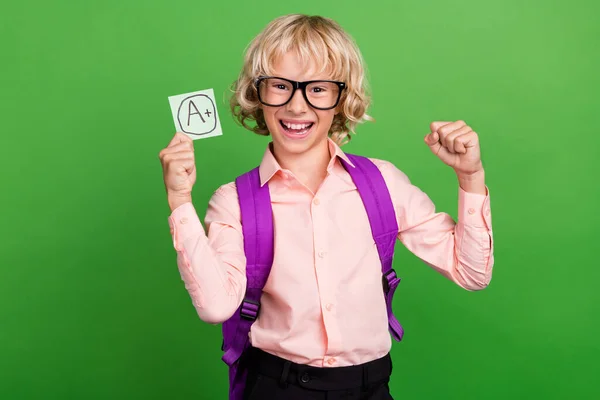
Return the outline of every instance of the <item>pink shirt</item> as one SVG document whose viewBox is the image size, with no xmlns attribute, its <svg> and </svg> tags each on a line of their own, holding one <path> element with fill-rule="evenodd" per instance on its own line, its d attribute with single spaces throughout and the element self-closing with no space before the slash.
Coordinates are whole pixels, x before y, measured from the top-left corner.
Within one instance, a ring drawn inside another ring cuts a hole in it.
<svg viewBox="0 0 600 400">
<path fill-rule="evenodd" d="M 261 184 L 268 184 L 271 196 L 275 234 L 275 249 L 273 266 L 262 296 L 262 309 L 250 332 L 250 339 L 253 346 L 292 361 L 322 367 L 333 367 L 360 364 L 383 356 L 390 351 L 391 346 L 382 281 L 381 265 L 365 211 L 355 185 L 337 157 L 348 160 L 342 150 L 329 139 L 331 158 L 327 169 L 328 173 L 320 188 L 314 194 L 289 172 L 281 168 L 268 147 L 260 165 Z M 390 162 L 372 159 L 381 171 L 391 195 L 399 228 L 398 238 L 411 252 L 452 281 L 469 291 L 486 288 L 492 276 L 493 250 L 489 196 L 464 192 L 459 188 L 459 207 L 457 224 L 447 213 L 436 213 L 434 205 L 427 195 L 410 183 L 408 178 Z M 174 210 L 169 219 L 179 270 L 199 317 L 210 324 L 222 323 L 234 313 L 242 301 L 245 290 L 245 258 L 238 200 L 235 186 L 233 182 L 220 187 L 211 198 L 205 219 L 207 235 L 192 204 L 186 203 Z M 394 308 L 400 322 L 402 312 Z"/>
</svg>

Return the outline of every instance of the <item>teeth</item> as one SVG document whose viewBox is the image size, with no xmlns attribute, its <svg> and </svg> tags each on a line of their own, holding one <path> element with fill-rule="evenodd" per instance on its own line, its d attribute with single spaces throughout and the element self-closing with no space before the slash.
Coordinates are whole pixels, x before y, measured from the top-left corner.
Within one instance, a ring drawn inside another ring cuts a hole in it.
<svg viewBox="0 0 600 400">
<path fill-rule="evenodd" d="M 283 122 L 285 126 L 289 129 L 297 130 L 304 129 L 308 128 L 311 124 L 310 123 L 306 124 L 294 124 L 286 122 Z"/>
</svg>

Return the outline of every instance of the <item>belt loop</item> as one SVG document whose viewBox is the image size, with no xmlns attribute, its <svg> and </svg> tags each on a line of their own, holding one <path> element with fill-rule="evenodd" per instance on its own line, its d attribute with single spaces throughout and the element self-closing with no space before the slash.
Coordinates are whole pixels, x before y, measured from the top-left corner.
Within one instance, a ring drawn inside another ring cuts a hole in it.
<svg viewBox="0 0 600 400">
<path fill-rule="evenodd" d="M 363 365 L 362 368 L 362 383 L 363 391 L 368 391 L 368 383 L 369 385 L 368 376 L 368 365 Z"/>
<path fill-rule="evenodd" d="M 287 381 L 288 376 L 291 364 L 291 362 L 289 361 L 285 361 L 283 368 L 282 374 L 280 378 L 280 385 L 284 388 L 286 388 L 288 384 Z"/>
</svg>

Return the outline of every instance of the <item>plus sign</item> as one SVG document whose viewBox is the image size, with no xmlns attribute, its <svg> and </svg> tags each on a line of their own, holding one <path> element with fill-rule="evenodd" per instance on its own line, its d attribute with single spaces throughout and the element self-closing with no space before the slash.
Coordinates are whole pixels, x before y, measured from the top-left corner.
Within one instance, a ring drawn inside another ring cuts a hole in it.
<svg viewBox="0 0 600 400">
<path fill-rule="evenodd" d="M 207 116 L 207 117 L 211 117 L 210 116 L 212 113 L 207 109 L 205 113 Z"/>
</svg>

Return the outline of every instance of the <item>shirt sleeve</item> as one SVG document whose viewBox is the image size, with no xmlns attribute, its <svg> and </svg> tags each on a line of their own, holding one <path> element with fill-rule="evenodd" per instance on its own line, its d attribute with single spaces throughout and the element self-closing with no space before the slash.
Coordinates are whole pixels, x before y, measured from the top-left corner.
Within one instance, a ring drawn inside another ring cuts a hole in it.
<svg viewBox="0 0 600 400">
<path fill-rule="evenodd" d="M 381 169 L 389 189 L 395 209 L 399 228 L 398 239 L 414 254 L 428 265 L 463 288 L 471 291 L 484 289 L 491 282 L 493 263 L 493 239 L 489 190 L 486 186 L 486 195 L 468 193 L 458 187 L 458 221 L 455 222 L 451 216 L 443 212 L 436 212 L 435 205 L 425 193 L 411 183 L 408 177 L 391 163 L 380 163 Z"/>
<path fill-rule="evenodd" d="M 214 193 L 209 202 L 205 219 L 206 231 L 203 227 L 192 203 L 186 203 L 173 210 L 168 219 L 174 246 L 177 254 L 177 265 L 186 289 L 199 316 L 203 321 L 214 324 L 222 323 L 232 316 L 241 303 L 246 284 L 245 268 L 246 262 L 244 251 L 239 207 L 235 185 L 232 183 L 221 187 Z"/>
</svg>

